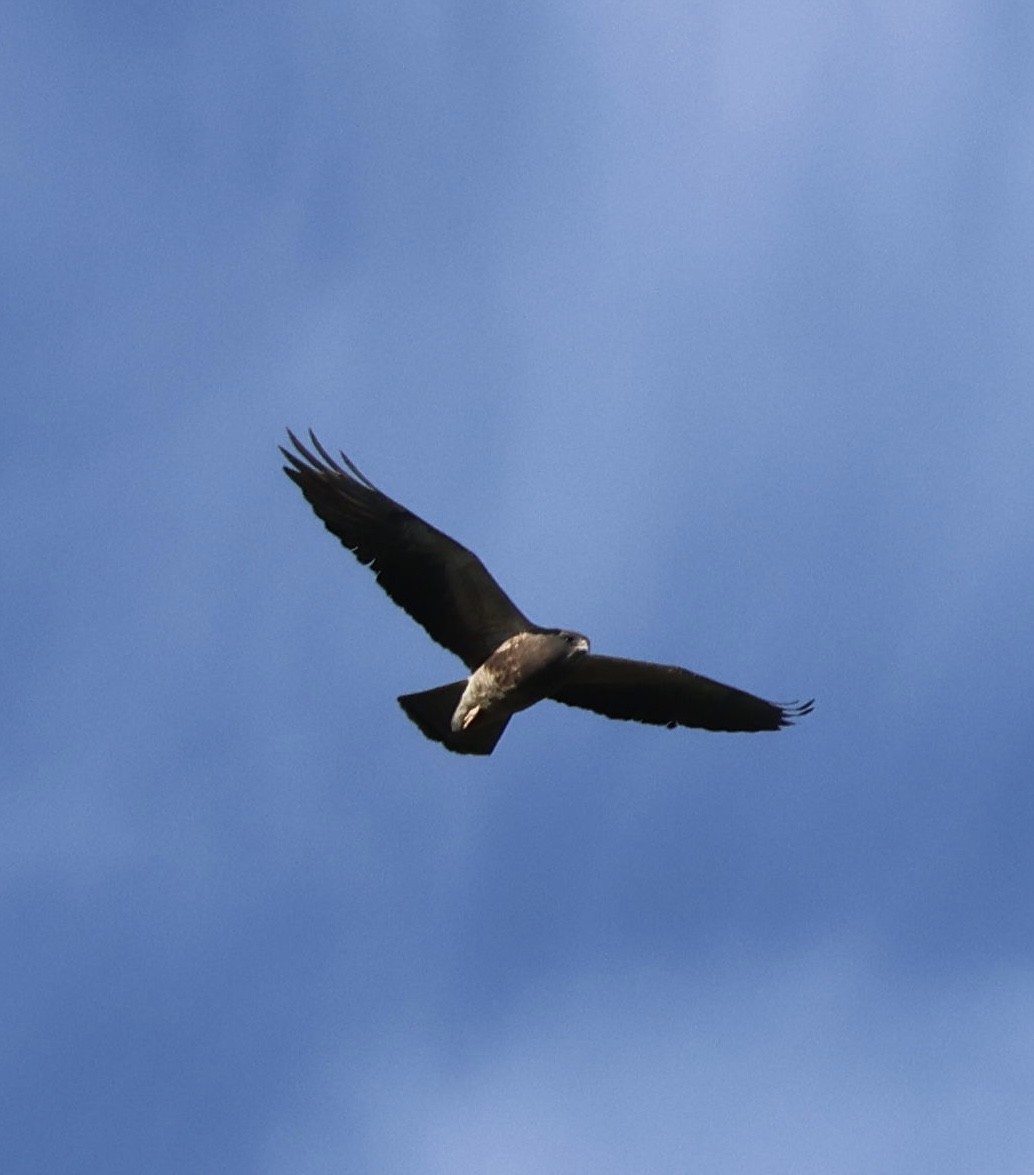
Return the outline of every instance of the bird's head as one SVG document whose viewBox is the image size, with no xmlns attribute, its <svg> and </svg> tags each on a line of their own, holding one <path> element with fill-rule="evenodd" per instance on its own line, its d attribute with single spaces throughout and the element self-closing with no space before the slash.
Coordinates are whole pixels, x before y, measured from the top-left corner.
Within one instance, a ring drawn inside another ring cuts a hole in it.
<svg viewBox="0 0 1034 1175">
<path fill-rule="evenodd" d="M 567 647 L 567 659 L 587 655 L 590 650 L 590 640 L 580 633 L 566 630 L 557 630 L 556 635 L 562 639 Z"/>
</svg>

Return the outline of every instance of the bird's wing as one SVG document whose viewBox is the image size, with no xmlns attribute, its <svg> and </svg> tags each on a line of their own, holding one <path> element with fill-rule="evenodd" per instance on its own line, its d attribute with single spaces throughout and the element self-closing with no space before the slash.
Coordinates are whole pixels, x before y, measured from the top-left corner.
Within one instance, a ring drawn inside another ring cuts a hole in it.
<svg viewBox="0 0 1034 1175">
<path fill-rule="evenodd" d="M 369 565 L 388 596 L 422 626 L 433 639 L 460 657 L 471 670 L 478 666 L 508 637 L 534 627 L 512 602 L 473 553 L 379 491 L 342 452 L 340 465 L 310 432 L 314 455 L 288 430 L 296 452 L 280 447 L 288 463 L 283 470 L 298 486 L 324 525 L 365 565 Z"/>
<path fill-rule="evenodd" d="M 670 727 L 683 726 L 723 732 L 749 732 L 777 730 L 812 711 L 813 702 L 782 704 L 773 703 L 682 668 L 604 656 L 589 655 L 575 662 L 570 673 L 550 695 L 555 701 L 591 710 L 610 718 L 636 721 Z"/>
</svg>

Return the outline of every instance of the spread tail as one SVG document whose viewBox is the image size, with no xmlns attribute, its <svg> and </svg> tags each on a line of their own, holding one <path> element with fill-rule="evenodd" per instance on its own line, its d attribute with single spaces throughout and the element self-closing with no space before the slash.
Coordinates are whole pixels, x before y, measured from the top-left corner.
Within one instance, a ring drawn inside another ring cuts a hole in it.
<svg viewBox="0 0 1034 1175">
<path fill-rule="evenodd" d="M 421 692 L 398 697 L 399 703 L 407 715 L 419 728 L 426 737 L 442 744 L 448 749 L 457 753 L 485 755 L 491 754 L 510 718 L 510 714 L 481 723 L 476 721 L 466 729 L 455 733 L 451 728 L 451 720 L 467 683 L 463 680 Z"/>
</svg>

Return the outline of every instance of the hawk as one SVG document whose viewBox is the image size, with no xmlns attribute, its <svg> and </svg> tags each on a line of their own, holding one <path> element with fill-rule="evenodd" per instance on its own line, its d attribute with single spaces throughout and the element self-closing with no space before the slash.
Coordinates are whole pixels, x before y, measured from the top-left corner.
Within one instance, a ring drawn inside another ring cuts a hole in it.
<svg viewBox="0 0 1034 1175">
<path fill-rule="evenodd" d="M 325 527 L 363 564 L 370 566 L 383 590 L 440 644 L 460 658 L 470 672 L 467 678 L 398 698 L 401 707 L 426 737 L 459 754 L 490 755 L 513 714 L 547 698 L 613 718 L 674 728 L 679 726 L 726 732 L 776 731 L 812 711 L 814 702 L 776 704 L 683 668 L 592 654 L 588 638 L 576 632 L 533 624 L 513 603 L 474 553 L 378 490 L 342 451 L 339 464 L 309 430 L 312 452 L 288 429 L 294 451 L 279 447 L 287 462 L 283 471 L 295 482 Z"/>
</svg>

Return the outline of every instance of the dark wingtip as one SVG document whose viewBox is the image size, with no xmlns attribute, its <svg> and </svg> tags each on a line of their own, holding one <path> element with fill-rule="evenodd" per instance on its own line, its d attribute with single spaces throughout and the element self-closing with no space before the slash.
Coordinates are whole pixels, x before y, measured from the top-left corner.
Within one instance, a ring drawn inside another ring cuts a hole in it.
<svg viewBox="0 0 1034 1175">
<path fill-rule="evenodd" d="M 283 471 L 293 480 L 298 481 L 297 474 L 311 472 L 313 468 L 320 469 L 319 464 L 308 451 L 291 429 L 287 428 L 287 434 L 295 448 L 296 453 L 281 445 L 277 447 L 288 464 L 283 466 Z"/>
<path fill-rule="evenodd" d="M 330 469 L 337 473 L 342 473 L 343 471 L 332 456 L 328 452 L 319 440 L 311 428 L 307 431 L 312 444 L 323 460 Z"/>
<path fill-rule="evenodd" d="M 780 726 L 793 726 L 795 721 L 811 713 L 815 706 L 815 698 L 802 702 L 791 702 L 780 705 L 781 713 Z"/>
<path fill-rule="evenodd" d="M 340 475 L 344 473 L 326 451 L 310 427 L 309 431 L 310 442 L 317 452 L 317 457 L 288 427 L 287 432 L 296 452 L 292 452 L 279 445 L 281 452 L 294 468 L 300 471 L 310 473 L 315 472 L 321 475 L 333 474 Z M 292 470 L 285 468 L 285 472 L 290 475 Z"/>
<path fill-rule="evenodd" d="M 279 450 L 295 469 L 310 472 L 314 470 L 323 475 L 330 474 L 339 477 L 346 477 L 350 475 L 371 490 L 380 493 L 377 488 L 344 452 L 340 451 L 341 464 L 331 455 L 318 438 L 312 428 L 308 429 L 309 441 L 317 456 L 295 435 L 291 429 L 287 428 L 287 433 L 296 451 L 292 452 L 282 446 L 278 446 Z M 292 470 L 286 467 L 285 472 L 292 476 Z"/>
</svg>

